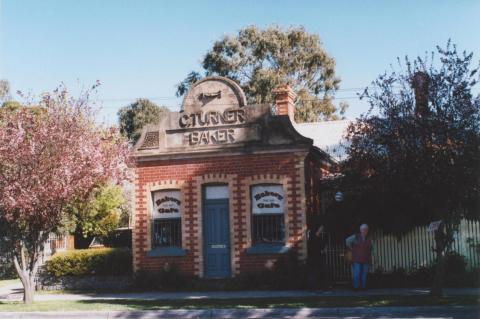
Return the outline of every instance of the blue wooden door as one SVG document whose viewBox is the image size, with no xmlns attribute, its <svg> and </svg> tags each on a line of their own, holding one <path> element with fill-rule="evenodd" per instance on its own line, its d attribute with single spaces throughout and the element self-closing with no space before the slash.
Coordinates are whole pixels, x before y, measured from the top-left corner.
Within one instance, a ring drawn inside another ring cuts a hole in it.
<svg viewBox="0 0 480 319">
<path fill-rule="evenodd" d="M 204 250 L 204 272 L 206 278 L 227 278 L 231 276 L 230 255 L 230 239 L 229 220 L 228 199 L 213 199 L 211 200 L 205 200 L 204 205 L 203 228 Z"/>
</svg>

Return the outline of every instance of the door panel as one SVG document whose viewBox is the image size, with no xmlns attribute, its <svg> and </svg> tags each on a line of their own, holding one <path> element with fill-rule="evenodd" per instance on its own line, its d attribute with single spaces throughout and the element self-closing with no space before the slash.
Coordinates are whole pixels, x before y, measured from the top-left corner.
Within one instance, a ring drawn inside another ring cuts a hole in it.
<svg viewBox="0 0 480 319">
<path fill-rule="evenodd" d="M 218 200 L 205 200 L 203 216 L 204 259 L 205 278 L 226 278 L 230 277 L 230 241 L 229 222 L 228 199 L 220 199 Z"/>
</svg>

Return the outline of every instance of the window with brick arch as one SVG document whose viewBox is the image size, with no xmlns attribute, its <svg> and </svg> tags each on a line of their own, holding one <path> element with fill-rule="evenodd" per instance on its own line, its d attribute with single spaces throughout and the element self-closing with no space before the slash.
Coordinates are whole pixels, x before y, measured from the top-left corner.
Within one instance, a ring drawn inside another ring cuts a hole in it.
<svg viewBox="0 0 480 319">
<path fill-rule="evenodd" d="M 277 184 L 259 184 L 251 186 L 251 201 L 252 205 L 251 209 L 252 245 L 283 245 L 285 241 L 285 234 L 284 199 L 285 195 L 284 194 L 283 185 Z"/>
<path fill-rule="evenodd" d="M 176 247 L 181 248 L 182 244 L 181 213 L 182 215 L 181 208 L 180 190 L 159 190 L 152 193 L 153 208 L 152 212 L 152 248 L 167 247 Z"/>
</svg>

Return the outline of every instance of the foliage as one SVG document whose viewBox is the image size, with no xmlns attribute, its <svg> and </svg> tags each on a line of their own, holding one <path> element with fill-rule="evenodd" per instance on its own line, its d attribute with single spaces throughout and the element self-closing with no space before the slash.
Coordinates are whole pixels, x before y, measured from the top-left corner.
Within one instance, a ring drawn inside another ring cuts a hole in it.
<svg viewBox="0 0 480 319">
<path fill-rule="evenodd" d="M 364 95 L 371 105 L 371 110 L 350 127 L 347 137 L 351 143 L 348 150 L 349 158 L 343 165 L 345 194 L 344 205 L 354 209 L 343 209 L 359 217 L 351 217 L 355 221 L 365 220 L 380 227 L 385 231 L 403 233 L 418 225 L 425 225 L 434 220 L 443 219 L 447 222 L 455 222 L 462 216 L 476 218 L 475 210 L 479 196 L 479 150 L 480 96 L 472 97 L 472 89 L 477 85 L 478 67 L 470 69 L 472 54 L 458 53 L 455 47 L 449 44 L 445 50 L 438 47 L 440 66 L 436 66 L 432 60 L 430 64 L 418 57 L 413 63 L 407 58 L 405 73 L 383 74 L 372 84 L 373 89 L 367 89 Z M 413 91 L 410 87 L 413 75 L 419 71 L 427 73 L 430 79 L 428 91 L 428 114 L 418 115 Z"/>
<path fill-rule="evenodd" d="M 19 102 L 15 101 L 4 101 L 1 106 L 1 110 L 2 112 L 7 111 L 15 111 L 21 108 L 22 106 Z"/>
<path fill-rule="evenodd" d="M 159 106 L 147 99 L 137 99 L 136 101 L 125 107 L 121 108 L 118 112 L 120 131 L 122 135 L 124 135 L 133 145 L 139 139 L 143 127 L 149 124 L 153 124 L 157 122 L 162 113 L 167 112 L 167 108 L 163 106 Z"/>
<path fill-rule="evenodd" d="M 416 226 L 424 226 L 433 221 L 442 220 L 443 224 L 436 233 L 436 249 L 439 259 L 453 240 L 453 233 L 462 218 L 478 219 L 480 160 L 480 95 L 474 97 L 473 93 L 478 85 L 478 66 L 471 68 L 472 54 L 458 52 L 456 46 L 448 43 L 445 50 L 437 46 L 438 62 L 433 52 L 430 59 L 417 58 L 412 62 L 407 57 L 401 71 L 381 75 L 363 95 L 371 105 L 370 111 L 349 127 L 347 137 L 350 143 L 348 150 L 348 159 L 343 166 L 344 177 L 342 186 L 345 190 L 345 200 L 340 206 L 341 218 L 355 222 L 366 222 L 387 232 L 398 234 L 404 233 Z M 418 90 L 416 96 L 411 88 L 419 74 L 426 75 L 426 91 Z"/>
<path fill-rule="evenodd" d="M 466 242 L 476 253 L 480 255 L 480 243 L 476 242 L 474 237 L 468 237 L 466 240 Z"/>
<path fill-rule="evenodd" d="M 70 276 L 78 276 L 97 275 L 104 276 L 127 275 L 131 274 L 132 268 L 132 258 L 130 249 L 108 248 L 102 248 L 100 249 L 72 250 L 73 251 L 61 252 L 56 254 L 46 262 L 44 268 L 46 273 L 55 277 Z"/>
<path fill-rule="evenodd" d="M 121 207 L 125 201 L 121 186 L 107 184 L 98 187 L 93 190 L 88 200 L 81 200 L 70 204 L 66 209 L 73 216 L 76 223 L 76 233 L 80 234 L 85 238 L 89 236 L 104 237 L 117 228 Z"/>
<path fill-rule="evenodd" d="M 65 221 L 72 218 L 65 209 L 66 205 L 75 201 L 88 198 L 92 190 L 99 184 L 119 182 L 127 177 L 128 145 L 115 129 L 109 129 L 97 126 L 94 121 L 89 97 L 90 91 L 86 91 L 78 98 L 70 97 L 63 86 L 51 93 L 44 94 L 38 107 L 43 111 L 34 113 L 27 105 L 13 112 L 0 112 L 0 221 L 4 227 L 9 246 L 14 254 L 14 263 L 25 290 L 25 302 L 32 302 L 34 281 L 44 247 L 50 233 L 59 232 Z"/>
<path fill-rule="evenodd" d="M 13 279 L 18 277 L 13 263 L 11 254 L 8 253 L 1 250 L 1 247 L 0 249 L 0 280 L 9 279 Z"/>
<path fill-rule="evenodd" d="M 12 100 L 8 100 L 8 101 L 3 102 L 0 108 L 0 121 L 2 118 L 2 114 L 5 113 L 12 113 L 20 111 L 27 111 L 31 113 L 35 116 L 39 116 L 46 111 L 45 110 L 44 108 L 37 105 L 22 105 L 20 102 Z"/>
<path fill-rule="evenodd" d="M 240 30 L 236 36 L 227 35 L 214 43 L 212 47 L 203 58 L 202 65 L 206 76 L 216 75 L 228 77 L 238 82 L 244 90 L 249 103 L 273 103 L 272 91 L 276 86 L 286 83 L 290 84 L 298 95 L 297 107 L 295 117 L 298 122 L 307 122 L 339 119 L 345 112 L 347 105 L 344 103 L 337 107 L 333 104 L 332 97 L 340 82 L 335 73 L 335 61 L 325 51 L 318 35 L 307 33 L 303 27 L 293 27 L 288 29 L 272 26 L 262 29 L 253 26 L 249 26 Z M 177 96 L 185 95 L 191 85 L 201 79 L 200 73 L 193 71 L 177 86 Z"/>
</svg>

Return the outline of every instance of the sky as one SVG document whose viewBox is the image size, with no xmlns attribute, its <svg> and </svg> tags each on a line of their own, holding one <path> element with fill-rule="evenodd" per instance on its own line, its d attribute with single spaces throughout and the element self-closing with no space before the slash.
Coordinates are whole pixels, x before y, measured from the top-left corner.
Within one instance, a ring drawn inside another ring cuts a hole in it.
<svg viewBox="0 0 480 319">
<path fill-rule="evenodd" d="M 175 97 L 175 86 L 192 70 L 201 70 L 200 61 L 214 41 L 227 34 L 235 34 L 243 27 L 250 25 L 262 27 L 274 24 L 284 27 L 303 25 L 308 32 L 319 34 L 326 52 L 336 60 L 336 72 L 341 79 L 340 90 L 336 95 L 336 103 L 346 101 L 350 106 L 345 116 L 352 119 L 367 111 L 369 106 L 355 94 L 395 63 L 397 57 L 424 55 L 439 45 L 445 45 L 449 37 L 461 49 L 473 52 L 476 60 L 480 60 L 480 1 L 405 0 L 391 1 L 298 1 L 276 0 L 209 1 L 85 0 L 80 1 L 70 0 L 0 0 L 0 79 L 8 79 L 14 92 L 18 90 L 36 95 L 54 89 L 63 82 L 73 93 L 100 80 L 97 98 L 103 109 L 96 114 L 97 121 L 114 125 L 117 121 L 117 110 L 139 98 L 149 98 L 157 104 L 168 106 L 173 111 L 178 110 L 181 100 Z"/>
</svg>

